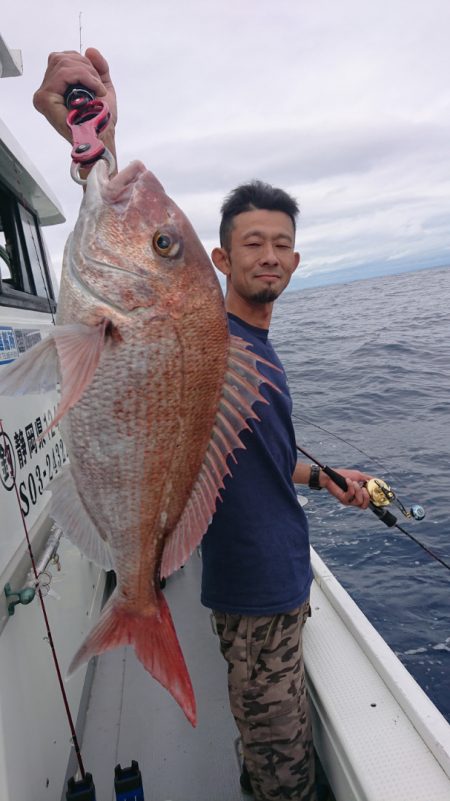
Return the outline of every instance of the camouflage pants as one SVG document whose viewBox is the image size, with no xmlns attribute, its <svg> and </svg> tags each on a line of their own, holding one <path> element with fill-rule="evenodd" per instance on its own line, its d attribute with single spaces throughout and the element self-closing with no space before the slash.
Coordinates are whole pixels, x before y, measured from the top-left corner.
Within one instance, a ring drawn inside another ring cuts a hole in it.
<svg viewBox="0 0 450 801">
<path fill-rule="evenodd" d="M 265 617 L 235 615 L 213 611 L 222 653 L 228 663 L 228 685 L 231 709 L 241 735 L 244 758 L 249 773 L 255 800 L 260 801 L 315 801 L 314 758 L 302 652 L 302 628 L 310 612 L 309 602 L 291 612 Z"/>
</svg>

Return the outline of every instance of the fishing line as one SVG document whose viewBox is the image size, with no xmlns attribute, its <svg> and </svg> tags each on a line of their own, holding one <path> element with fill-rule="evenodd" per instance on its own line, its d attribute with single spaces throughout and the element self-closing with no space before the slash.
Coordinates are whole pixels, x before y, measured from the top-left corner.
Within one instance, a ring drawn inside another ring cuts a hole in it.
<svg viewBox="0 0 450 801">
<path fill-rule="evenodd" d="M 434 553 L 426 546 L 410 533 L 400 526 L 401 525 L 396 524 L 396 527 L 403 533 L 407 536 L 422 548 L 428 554 L 433 558 L 439 562 L 446 568 L 450 571 L 450 565 L 444 560 Z"/>
<path fill-rule="evenodd" d="M 375 463 L 376 463 L 382 468 L 384 472 L 393 475 L 393 472 L 377 457 L 373 456 L 351 442 L 341 436 L 310 420 L 298 414 L 293 412 L 291 416 L 299 421 L 305 422 L 331 436 L 349 446 Z"/>
<path fill-rule="evenodd" d="M 450 564 L 436 554 L 429 548 L 397 523 L 397 518 L 391 513 L 385 509 L 371 501 L 369 508 L 382 522 L 389 527 L 396 527 L 399 531 L 407 536 L 423 549 L 426 553 L 450 571 Z M 341 489 L 345 492 L 348 488 L 345 477 L 326 465 L 324 465 L 304 449 L 296 444 L 296 449 L 320 467 L 327 476 Z M 386 487 L 385 483 L 378 480 L 374 480 L 387 499 L 391 488 L 383 489 L 382 484 Z M 418 510 L 422 507 L 413 507 L 409 516 L 414 517 L 420 514 Z M 421 519 L 425 515 L 421 509 L 421 516 L 417 516 L 416 519 Z M 394 492 L 390 494 L 395 498 Z M 403 509 L 402 504 L 397 504 Z M 413 510 L 416 509 L 416 514 Z"/>
<path fill-rule="evenodd" d="M 4 448 L 4 453 L 8 463 L 12 478 L 26 539 L 32 567 L 36 583 L 36 588 L 40 602 L 41 608 L 43 614 L 48 641 L 50 646 L 55 667 L 60 688 L 72 738 L 72 740 L 82 779 L 84 780 L 86 776 L 80 748 L 68 701 L 52 635 L 43 596 L 40 585 L 39 576 L 26 522 L 20 501 L 19 492 L 17 486 L 15 471 L 1 418 L 0 420 L 0 434 L 3 438 Z"/>
</svg>

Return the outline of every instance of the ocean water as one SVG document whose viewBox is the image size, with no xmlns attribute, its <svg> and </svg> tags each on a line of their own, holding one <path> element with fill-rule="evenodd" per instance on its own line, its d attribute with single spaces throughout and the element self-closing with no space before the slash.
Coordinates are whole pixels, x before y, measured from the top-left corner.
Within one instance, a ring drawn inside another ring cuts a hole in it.
<svg viewBox="0 0 450 801">
<path fill-rule="evenodd" d="M 334 467 L 355 467 L 388 481 L 407 509 L 419 502 L 427 512 L 424 521 L 407 520 L 391 506 L 399 524 L 450 563 L 450 268 L 441 268 L 287 293 L 279 299 L 271 327 L 271 338 L 285 366 L 293 399 L 297 442 L 324 463 Z M 342 507 L 328 493 L 305 491 L 313 546 L 450 723 L 450 573 L 396 528 L 389 529 L 370 512 Z"/>
</svg>

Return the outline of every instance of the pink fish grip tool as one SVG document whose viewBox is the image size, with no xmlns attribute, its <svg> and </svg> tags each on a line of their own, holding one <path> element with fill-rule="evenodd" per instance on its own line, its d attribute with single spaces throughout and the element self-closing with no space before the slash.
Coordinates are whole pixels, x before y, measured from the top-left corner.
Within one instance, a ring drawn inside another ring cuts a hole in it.
<svg viewBox="0 0 450 801">
<path fill-rule="evenodd" d="M 107 103 L 96 98 L 92 91 L 81 85 L 73 85 L 68 87 L 64 95 L 65 106 L 70 110 L 67 119 L 67 124 L 71 131 L 73 145 L 71 153 L 72 160 L 71 171 L 71 176 L 74 181 L 82 185 L 86 184 L 86 179 L 80 177 L 80 168 L 89 166 L 102 158 L 108 162 L 110 176 L 115 169 L 115 158 L 98 136 L 107 126 L 111 116 Z"/>
</svg>

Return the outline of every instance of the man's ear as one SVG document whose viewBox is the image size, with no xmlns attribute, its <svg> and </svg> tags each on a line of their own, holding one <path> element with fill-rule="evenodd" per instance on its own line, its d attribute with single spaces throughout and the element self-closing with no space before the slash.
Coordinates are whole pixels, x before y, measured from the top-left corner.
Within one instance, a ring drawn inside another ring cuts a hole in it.
<svg viewBox="0 0 450 801">
<path fill-rule="evenodd" d="M 226 276 L 230 276 L 230 264 L 228 255 L 227 251 L 223 248 L 215 247 L 211 254 L 211 258 L 215 267 Z"/>
</svg>

